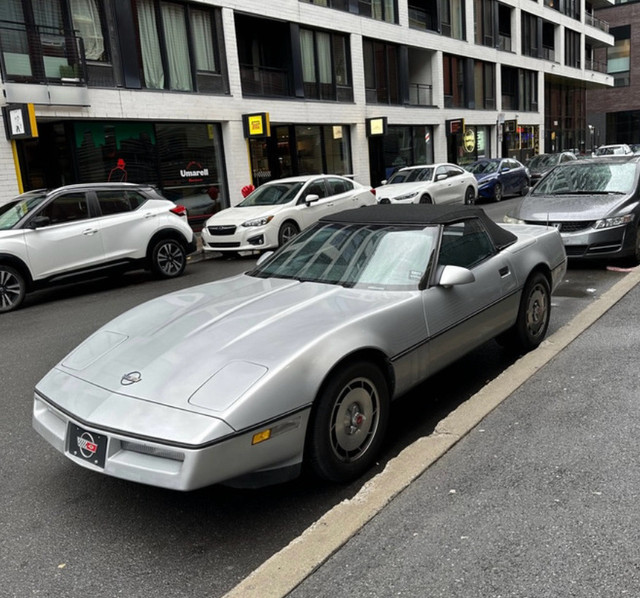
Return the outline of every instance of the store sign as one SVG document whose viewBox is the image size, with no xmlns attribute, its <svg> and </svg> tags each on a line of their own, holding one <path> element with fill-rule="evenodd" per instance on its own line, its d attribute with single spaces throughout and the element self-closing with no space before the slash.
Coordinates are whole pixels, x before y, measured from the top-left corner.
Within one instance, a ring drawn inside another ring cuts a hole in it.
<svg viewBox="0 0 640 598">
<path fill-rule="evenodd" d="M 450 119 L 445 121 L 447 135 L 455 135 L 464 133 L 465 125 L 463 117 L 456 119 Z"/>
<path fill-rule="evenodd" d="M 507 133 L 514 133 L 518 130 L 517 129 L 518 126 L 516 118 L 511 120 L 505 120 L 504 123 L 504 132 Z"/>
<path fill-rule="evenodd" d="M 372 118 L 366 119 L 366 125 L 367 137 L 376 136 L 380 136 L 386 134 L 387 126 L 387 117 L 379 117 L 377 118 Z"/>
<path fill-rule="evenodd" d="M 269 113 L 259 113 L 257 114 L 251 114 L 243 115 L 243 125 L 245 138 L 261 138 L 270 136 L 270 130 Z"/>
<path fill-rule="evenodd" d="M 38 137 L 38 133 L 35 114 L 34 105 L 30 103 L 28 104 L 10 104 L 2 108 L 6 137 L 8 140 L 21 139 L 28 139 Z"/>
<path fill-rule="evenodd" d="M 463 141 L 464 149 L 466 153 L 471 153 L 475 152 L 476 146 L 476 141 L 475 130 L 472 128 L 466 128 L 463 137 Z"/>
<path fill-rule="evenodd" d="M 185 168 L 180 170 L 180 175 L 181 179 L 185 180 L 190 183 L 201 183 L 205 177 L 209 177 L 209 168 L 203 168 L 200 163 L 194 161 L 190 161 Z"/>
</svg>

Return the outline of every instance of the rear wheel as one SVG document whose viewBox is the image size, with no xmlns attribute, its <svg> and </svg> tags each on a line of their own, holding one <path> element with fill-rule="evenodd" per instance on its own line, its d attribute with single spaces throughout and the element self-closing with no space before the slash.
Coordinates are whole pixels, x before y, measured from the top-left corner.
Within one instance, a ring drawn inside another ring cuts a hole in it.
<svg viewBox="0 0 640 598">
<path fill-rule="evenodd" d="M 341 483 L 356 479 L 372 466 L 382 444 L 389 419 L 389 393 L 386 382 L 379 369 L 369 362 L 359 361 L 346 366 L 331 376 L 329 382 L 320 393 L 310 425 L 308 451 L 311 466 L 318 476 L 329 481 Z"/>
<path fill-rule="evenodd" d="M 464 202 L 467 205 L 472 205 L 476 203 L 476 195 L 474 190 L 473 187 L 468 187 L 465 193 L 465 197 Z"/>
<path fill-rule="evenodd" d="M 525 285 L 521 299 L 517 319 L 513 327 L 498 337 L 498 342 L 508 348 L 518 352 L 525 353 L 538 347 L 545 337 L 550 318 L 551 302 L 551 294 L 548 280 L 542 273 L 538 272 L 530 276 Z"/>
<path fill-rule="evenodd" d="M 503 191 L 502 186 L 500 183 L 496 183 L 496 184 L 494 188 L 494 199 L 496 202 L 500 202 L 502 200 L 503 196 Z"/>
<path fill-rule="evenodd" d="M 157 242 L 152 251 L 151 258 L 151 267 L 154 273 L 162 278 L 174 278 L 180 276 L 185 270 L 187 259 L 185 248 L 180 242 L 174 239 L 168 238 Z"/>
<path fill-rule="evenodd" d="M 296 223 L 292 221 L 286 221 L 281 227 L 278 234 L 278 245 L 281 246 L 283 245 L 298 234 L 299 234 L 300 230 Z"/>
<path fill-rule="evenodd" d="M 26 282 L 23 276 L 17 270 L 10 266 L 0 264 L 0 313 L 7 312 L 15 309 L 23 302 L 26 292 Z"/>
<path fill-rule="evenodd" d="M 635 242 L 634 259 L 636 264 L 640 264 L 640 222 L 636 225 L 635 234 Z"/>
</svg>

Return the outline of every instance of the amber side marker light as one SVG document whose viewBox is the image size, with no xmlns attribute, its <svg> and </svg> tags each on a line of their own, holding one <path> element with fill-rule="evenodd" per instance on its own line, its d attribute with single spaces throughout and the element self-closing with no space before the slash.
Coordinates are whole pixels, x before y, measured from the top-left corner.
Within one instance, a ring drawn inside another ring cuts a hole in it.
<svg viewBox="0 0 640 598">
<path fill-rule="evenodd" d="M 271 438 L 272 433 L 271 429 L 267 429 L 255 434 L 252 438 L 252 445 L 258 444 Z"/>
</svg>

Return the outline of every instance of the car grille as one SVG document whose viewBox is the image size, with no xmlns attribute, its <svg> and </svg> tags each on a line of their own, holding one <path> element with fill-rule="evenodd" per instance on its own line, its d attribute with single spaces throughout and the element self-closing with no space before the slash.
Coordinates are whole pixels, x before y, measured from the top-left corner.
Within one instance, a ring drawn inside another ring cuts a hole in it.
<svg viewBox="0 0 640 598">
<path fill-rule="evenodd" d="M 216 248 L 233 248 L 240 247 L 240 243 L 238 242 L 217 242 L 208 244 L 211 247 L 215 249 Z"/>
<path fill-rule="evenodd" d="M 233 225 L 221 225 L 217 226 L 211 226 L 207 227 L 209 233 L 214 236 L 222 236 L 231 235 L 235 234 L 237 226 Z"/>
<path fill-rule="evenodd" d="M 553 226 L 561 232 L 570 233 L 582 231 L 593 227 L 596 221 L 581 221 L 557 222 L 551 221 L 547 222 L 535 221 L 526 221 L 527 224 L 542 225 L 547 225 Z"/>
</svg>

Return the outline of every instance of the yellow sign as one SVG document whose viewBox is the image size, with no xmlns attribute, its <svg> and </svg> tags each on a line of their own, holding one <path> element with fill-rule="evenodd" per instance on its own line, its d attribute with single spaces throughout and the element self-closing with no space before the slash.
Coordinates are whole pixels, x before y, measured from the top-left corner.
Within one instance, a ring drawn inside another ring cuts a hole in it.
<svg viewBox="0 0 640 598">
<path fill-rule="evenodd" d="M 374 119 L 370 119 L 370 124 L 369 135 L 380 135 L 384 134 L 384 118 L 376 118 Z"/>
<path fill-rule="evenodd" d="M 249 131 L 250 135 L 259 135 L 257 136 L 263 135 L 264 128 L 263 125 L 263 120 L 261 115 L 256 116 L 249 116 Z"/>
<path fill-rule="evenodd" d="M 270 137 L 270 126 L 268 113 L 259 113 L 253 114 L 243 115 L 243 124 L 245 137 L 248 138 Z"/>
<path fill-rule="evenodd" d="M 464 133 L 463 140 L 464 148 L 465 152 L 470 153 L 474 152 L 476 144 L 475 133 L 474 129 L 470 128 L 466 128 Z"/>
</svg>

